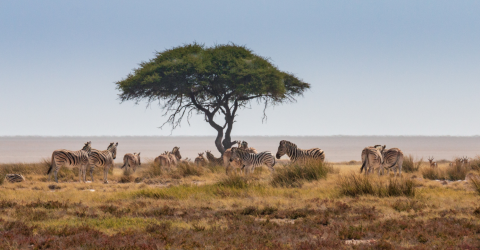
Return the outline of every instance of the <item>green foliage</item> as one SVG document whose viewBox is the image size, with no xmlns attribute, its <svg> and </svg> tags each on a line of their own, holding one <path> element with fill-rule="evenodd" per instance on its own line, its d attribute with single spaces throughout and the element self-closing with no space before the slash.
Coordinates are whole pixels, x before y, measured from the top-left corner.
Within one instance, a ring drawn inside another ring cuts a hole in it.
<svg viewBox="0 0 480 250">
<path fill-rule="evenodd" d="M 216 184 L 217 186 L 222 187 L 240 189 L 245 189 L 258 184 L 255 179 L 249 176 L 244 176 L 233 174 L 235 175 L 229 175 L 218 182 Z"/>
<path fill-rule="evenodd" d="M 301 187 L 305 181 L 313 181 L 322 179 L 326 177 L 328 172 L 332 172 L 333 168 L 329 164 L 318 161 L 312 161 L 302 164 L 294 163 L 287 165 L 282 168 L 277 168 L 273 174 L 273 178 L 271 182 L 272 186 L 277 187 Z"/>
<path fill-rule="evenodd" d="M 305 83 L 288 73 L 280 71 L 265 58 L 257 55 L 247 48 L 233 44 L 206 47 L 197 43 L 193 43 L 158 52 L 156 57 L 147 62 L 142 62 L 139 67 L 125 79 L 116 83 L 118 88 L 122 92 L 120 96 L 122 100 L 137 99 L 161 99 L 179 97 L 188 97 L 193 93 L 197 94 L 200 99 L 214 98 L 217 94 L 224 90 L 229 90 L 235 96 L 244 98 L 251 96 L 264 95 L 279 101 L 286 97 L 301 94 L 304 90 L 309 88 L 309 84 Z"/>
</svg>

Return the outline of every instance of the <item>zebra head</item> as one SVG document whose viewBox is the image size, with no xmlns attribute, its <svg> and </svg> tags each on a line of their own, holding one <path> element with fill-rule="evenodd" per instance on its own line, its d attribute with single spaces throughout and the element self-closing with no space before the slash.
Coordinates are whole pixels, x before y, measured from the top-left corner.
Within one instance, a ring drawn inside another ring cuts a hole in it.
<svg viewBox="0 0 480 250">
<path fill-rule="evenodd" d="M 208 150 L 206 151 L 207 159 L 212 160 L 210 159 L 214 159 L 214 155 L 211 153 L 212 152 Z M 202 156 L 203 158 L 203 154 L 202 152 Z"/>
<path fill-rule="evenodd" d="M 198 156 L 203 158 L 204 153 L 202 152 L 203 153 L 198 153 Z"/>
<path fill-rule="evenodd" d="M 246 149 L 248 148 L 248 143 L 246 141 L 242 141 L 241 144 L 241 148 Z"/>
<path fill-rule="evenodd" d="M 175 146 L 172 150 L 171 154 L 174 154 L 177 159 L 180 160 L 182 157 L 179 150 L 180 148 Z"/>
<path fill-rule="evenodd" d="M 242 155 L 249 154 L 246 151 L 241 148 L 231 148 L 231 151 L 230 162 L 237 160 L 240 160 L 242 156 Z"/>
<path fill-rule="evenodd" d="M 86 142 L 83 148 L 81 149 L 90 153 L 91 151 L 91 141 L 87 141 L 89 142 Z"/>
<path fill-rule="evenodd" d="M 141 165 L 140 152 L 136 155 L 136 157 L 138 161 L 138 165 Z M 134 169 L 134 171 L 135 171 L 135 170 Z"/>
<path fill-rule="evenodd" d="M 115 159 L 116 159 L 116 155 L 118 143 L 117 141 L 116 145 L 113 141 L 107 148 L 108 151 L 112 154 L 112 158 Z"/>
<path fill-rule="evenodd" d="M 295 144 L 288 142 L 290 141 L 283 140 L 281 141 L 280 141 L 278 149 L 276 154 L 276 158 L 279 159 L 284 155 L 286 154 L 288 149 L 288 145 L 286 144 L 292 144 L 296 146 Z"/>
</svg>

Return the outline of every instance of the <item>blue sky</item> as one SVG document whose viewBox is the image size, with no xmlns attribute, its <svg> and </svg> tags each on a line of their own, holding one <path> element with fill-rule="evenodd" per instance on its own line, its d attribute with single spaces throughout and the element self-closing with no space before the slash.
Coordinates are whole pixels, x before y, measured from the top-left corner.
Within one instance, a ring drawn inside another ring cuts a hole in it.
<svg viewBox="0 0 480 250">
<path fill-rule="evenodd" d="M 480 1 L 236 1 L 84 1 L 0 1 L 0 136 L 19 135 L 170 135 L 170 128 L 157 129 L 166 120 L 157 106 L 134 105 L 131 101 L 120 104 L 114 83 L 124 77 L 142 62 L 154 57 L 154 52 L 195 41 L 209 46 L 231 42 L 249 47 L 259 55 L 268 57 L 282 70 L 292 72 L 313 86 L 297 103 L 268 109 L 268 122 L 261 123 L 262 109 L 257 106 L 241 111 L 232 133 L 238 135 L 480 135 L 480 97 Z M 186 123 L 179 129 L 173 131 L 172 135 L 214 135 L 215 131 L 198 116 L 193 116 L 191 126 Z"/>
</svg>

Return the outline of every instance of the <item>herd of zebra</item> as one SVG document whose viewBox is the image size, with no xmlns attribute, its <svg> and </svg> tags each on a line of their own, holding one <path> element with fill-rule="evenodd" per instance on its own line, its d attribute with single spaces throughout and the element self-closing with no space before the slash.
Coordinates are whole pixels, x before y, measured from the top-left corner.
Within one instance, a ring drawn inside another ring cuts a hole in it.
<svg viewBox="0 0 480 250">
<path fill-rule="evenodd" d="M 78 167 L 79 171 L 79 178 L 80 182 L 86 182 L 86 178 L 88 167 L 90 170 L 91 179 L 93 183 L 93 172 L 96 167 L 103 167 L 104 173 L 104 183 L 108 183 L 108 170 L 114 166 L 118 144 L 113 142 L 109 144 L 106 150 L 100 150 L 92 149 L 91 145 L 91 141 L 85 143 L 82 149 L 77 151 L 63 150 L 56 150 L 52 153 L 51 164 L 47 174 L 54 173 L 55 178 L 55 182 L 58 182 L 58 171 L 62 166 L 69 167 Z M 256 166 L 266 165 L 274 173 L 275 157 L 268 151 L 258 153 L 256 149 L 248 146 L 246 141 L 241 142 L 235 142 L 239 146 L 227 149 L 222 156 L 217 158 L 209 151 L 205 151 L 206 157 L 204 156 L 204 152 L 198 154 L 194 161 L 197 166 L 205 166 L 206 164 L 223 165 L 226 170 L 226 175 L 233 168 L 244 170 L 245 174 L 252 173 Z M 403 153 L 400 149 L 396 148 L 385 149 L 385 145 L 376 145 L 364 148 L 361 153 L 362 165 L 359 172 L 365 171 L 365 174 L 371 173 L 377 168 L 379 174 L 384 174 L 385 168 L 389 172 L 392 168 L 394 171 L 394 176 L 397 177 L 397 168 L 400 176 L 401 175 L 403 160 Z M 278 160 L 284 155 L 288 156 L 291 162 L 305 161 L 310 160 L 317 160 L 323 162 L 325 159 L 325 152 L 318 148 L 306 149 L 306 150 L 298 148 L 296 144 L 282 139 L 279 144 L 277 152 L 275 156 Z M 166 151 L 154 159 L 154 163 L 160 167 L 171 168 L 182 162 L 190 162 L 188 159 L 182 160 L 179 147 L 175 147 L 170 151 Z M 135 172 L 137 167 L 141 165 L 140 153 L 128 153 L 124 155 L 122 168 L 131 168 Z M 430 165 L 435 167 L 436 163 L 429 157 Z M 19 177 L 11 176 L 10 179 L 22 180 Z M 468 158 L 462 158 L 461 162 L 468 161 Z"/>
<path fill-rule="evenodd" d="M 103 167 L 104 171 L 104 183 L 108 183 L 108 170 L 114 166 L 118 143 L 111 142 L 105 151 L 92 149 L 91 145 L 91 141 L 85 143 L 82 149 L 77 151 L 72 151 L 63 149 L 59 150 L 55 150 L 52 154 L 51 163 L 47 174 L 54 174 L 55 178 L 55 182 L 58 182 L 58 171 L 62 166 L 69 167 L 78 167 L 79 171 L 79 178 L 80 182 L 86 182 L 87 169 L 89 168 L 92 182 L 93 182 L 93 172 L 96 167 Z M 221 157 L 217 158 L 210 151 L 206 151 L 206 159 L 203 152 L 198 155 L 193 162 L 199 166 L 204 166 L 209 162 L 212 164 L 225 166 L 227 175 L 232 168 L 239 168 L 247 174 L 253 172 L 256 166 L 266 165 L 273 172 L 276 161 L 271 152 L 267 151 L 258 153 L 256 149 L 249 147 L 247 141 L 237 142 L 239 147 L 233 147 L 226 150 Z M 282 139 L 279 144 L 276 158 L 279 159 L 284 155 L 288 156 L 292 162 L 300 160 L 319 160 L 323 162 L 325 158 L 325 154 L 323 150 L 316 148 L 305 150 L 298 148 L 296 144 Z M 170 169 L 183 161 L 189 162 L 188 159 L 182 160 L 179 147 L 175 147 L 170 151 L 166 151 L 154 159 L 154 163 L 160 167 L 165 167 Z M 124 155 L 122 168 L 131 168 L 135 172 L 137 167 L 141 165 L 140 153 L 128 153 Z"/>
</svg>

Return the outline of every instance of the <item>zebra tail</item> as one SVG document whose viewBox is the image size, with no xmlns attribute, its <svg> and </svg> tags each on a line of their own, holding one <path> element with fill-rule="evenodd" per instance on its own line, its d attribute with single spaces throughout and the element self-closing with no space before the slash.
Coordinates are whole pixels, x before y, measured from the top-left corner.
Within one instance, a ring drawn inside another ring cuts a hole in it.
<svg viewBox="0 0 480 250">
<path fill-rule="evenodd" d="M 390 166 L 386 168 L 390 169 L 391 168 L 397 164 L 399 156 L 398 158 L 397 156 L 396 161 Z"/>
<path fill-rule="evenodd" d="M 368 154 L 365 160 L 366 161 L 363 161 L 360 171 L 361 174 L 366 165 L 366 163 L 368 160 Z"/>
<path fill-rule="evenodd" d="M 48 176 L 50 174 L 55 164 L 54 157 L 52 153 L 52 160 L 49 167 L 47 174 Z"/>
</svg>

